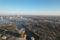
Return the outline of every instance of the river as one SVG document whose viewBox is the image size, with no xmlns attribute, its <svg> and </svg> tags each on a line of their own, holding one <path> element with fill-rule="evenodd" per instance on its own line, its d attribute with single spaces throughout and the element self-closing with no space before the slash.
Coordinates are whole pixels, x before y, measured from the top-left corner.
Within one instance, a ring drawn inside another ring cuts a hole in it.
<svg viewBox="0 0 60 40">
<path fill-rule="evenodd" d="M 30 30 L 26 28 L 22 25 L 23 24 L 23 22 L 16 22 L 13 24 L 16 25 L 18 29 L 25 28 L 25 31 L 27 36 L 27 40 L 31 40 L 31 37 L 34 37 L 35 38 L 35 40 L 39 40 L 39 37 L 32 32 Z M 27 18 L 14 18 L 14 19 L 12 19 L 12 20 L 22 21 L 23 20 L 23 21 L 31 20 L 31 19 L 27 19 Z M 2 20 L 2 19 L 0 19 L 0 22 L 8 22 L 9 21 L 9 19 L 4 19 Z M 11 19 L 10 19 L 11 20 Z"/>
</svg>

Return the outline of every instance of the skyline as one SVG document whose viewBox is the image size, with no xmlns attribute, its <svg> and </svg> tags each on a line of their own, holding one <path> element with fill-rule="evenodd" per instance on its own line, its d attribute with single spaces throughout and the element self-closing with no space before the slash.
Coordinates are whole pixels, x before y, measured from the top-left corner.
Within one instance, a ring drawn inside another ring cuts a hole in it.
<svg viewBox="0 0 60 40">
<path fill-rule="evenodd" d="M 0 15 L 60 15 L 60 0 L 0 0 Z"/>
</svg>

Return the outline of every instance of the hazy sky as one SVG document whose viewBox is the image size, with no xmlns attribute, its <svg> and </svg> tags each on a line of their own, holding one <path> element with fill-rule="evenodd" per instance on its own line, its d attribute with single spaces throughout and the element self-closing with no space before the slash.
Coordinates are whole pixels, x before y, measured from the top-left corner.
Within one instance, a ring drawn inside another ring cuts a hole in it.
<svg viewBox="0 0 60 40">
<path fill-rule="evenodd" d="M 17 15 L 15 14 L 20 15 L 60 15 L 60 0 L 0 0 L 0 15 L 4 15 L 2 14 L 7 15 Z"/>
</svg>

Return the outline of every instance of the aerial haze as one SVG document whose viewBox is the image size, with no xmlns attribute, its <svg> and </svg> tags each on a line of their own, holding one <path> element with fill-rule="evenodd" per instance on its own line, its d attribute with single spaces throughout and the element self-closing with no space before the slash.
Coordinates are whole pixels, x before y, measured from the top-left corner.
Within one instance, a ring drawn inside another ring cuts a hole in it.
<svg viewBox="0 0 60 40">
<path fill-rule="evenodd" d="M 60 40 L 60 0 L 0 0 L 0 40 Z"/>
<path fill-rule="evenodd" d="M 0 0 L 0 15 L 51 15 L 60 16 L 60 0 Z"/>
</svg>

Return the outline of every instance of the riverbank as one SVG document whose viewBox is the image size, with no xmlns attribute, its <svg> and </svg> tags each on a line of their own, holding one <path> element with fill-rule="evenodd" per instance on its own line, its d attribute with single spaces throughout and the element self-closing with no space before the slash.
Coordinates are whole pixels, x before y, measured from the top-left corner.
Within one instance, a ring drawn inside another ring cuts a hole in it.
<svg viewBox="0 0 60 40">
<path fill-rule="evenodd" d="M 27 36 L 32 37 L 32 36 L 36 39 L 34 40 L 39 40 L 41 38 L 37 35 L 31 30 L 22 24 L 25 29 L 27 30 L 26 33 L 27 35 Z M 29 33 L 27 33 L 28 32 L 29 30 Z"/>
</svg>

